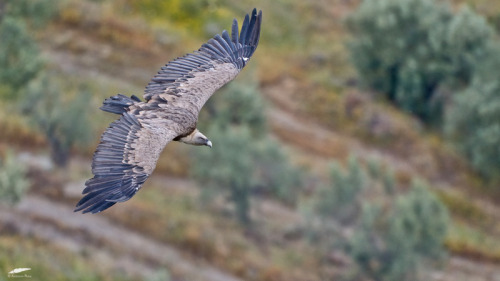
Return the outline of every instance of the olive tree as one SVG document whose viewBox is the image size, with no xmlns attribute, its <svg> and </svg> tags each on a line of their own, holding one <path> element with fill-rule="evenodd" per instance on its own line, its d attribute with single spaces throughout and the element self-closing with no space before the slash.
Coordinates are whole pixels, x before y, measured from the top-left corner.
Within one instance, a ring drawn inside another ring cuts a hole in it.
<svg viewBox="0 0 500 281">
<path fill-rule="evenodd" d="M 56 79 L 49 76 L 44 76 L 29 85 L 26 95 L 21 102 L 21 107 L 23 112 L 28 115 L 31 124 L 45 136 L 50 147 L 52 160 L 60 167 L 64 167 L 67 163 L 69 157 L 70 149 L 77 145 L 84 145 L 90 140 L 91 132 L 91 128 L 89 120 L 89 104 L 90 94 L 83 85 L 78 90 L 75 97 L 62 90 L 60 83 Z"/>
<path fill-rule="evenodd" d="M 207 134 L 214 144 L 212 150 L 196 149 L 194 163 L 193 175 L 203 189 L 205 195 L 211 190 L 228 191 L 228 197 L 235 206 L 237 217 L 242 224 L 248 226 L 251 221 L 249 216 L 251 195 L 265 194 L 289 204 L 295 204 L 300 192 L 301 181 L 301 174 L 298 168 L 291 164 L 285 151 L 274 141 L 267 136 L 267 127 L 264 112 L 264 104 L 256 85 L 252 83 L 236 83 L 232 82 L 223 92 L 216 95 L 209 101 L 202 113 L 201 120 L 210 120 L 210 122 L 200 125 L 208 128 Z"/>
<path fill-rule="evenodd" d="M 39 55 L 39 49 L 37 44 L 29 34 L 25 23 L 21 20 L 6 15 L 0 23 L 0 37 L 2 41 L 0 45 L 0 97 L 12 99 L 16 97 L 20 89 L 26 87 L 29 82 L 34 79 L 44 65 Z"/>
<path fill-rule="evenodd" d="M 456 95 L 446 117 L 445 130 L 450 140 L 455 143 L 458 147 L 469 160 L 472 166 L 483 176 L 493 182 L 500 180 L 500 150 L 498 145 L 500 142 L 500 76 L 497 71 L 500 67 L 500 46 L 498 46 L 495 52 L 488 61 L 483 64 L 480 72 L 475 76 L 473 81 L 469 87 Z"/>
<path fill-rule="evenodd" d="M 403 192 L 398 188 L 392 172 L 373 163 L 368 163 L 368 168 L 364 168 L 361 162 L 351 156 L 346 170 L 337 164 L 332 166 L 329 185 L 319 191 L 311 203 L 312 213 L 321 219 L 319 225 L 310 224 L 314 242 L 327 255 L 332 251 L 343 251 L 353 262 L 353 268 L 343 277 L 347 280 L 358 280 L 366 278 L 373 280 L 417 280 L 419 269 L 428 261 L 432 261 L 446 256 L 443 244 L 449 223 L 449 216 L 446 208 L 423 182 L 414 180 L 408 192 Z M 308 222 L 315 218 L 309 214 Z M 345 229 L 350 229 L 349 234 L 345 234 Z"/>
<path fill-rule="evenodd" d="M 384 94 L 389 101 L 429 123 L 441 123 L 444 105 L 448 102 L 450 93 L 469 85 L 478 64 L 488 56 L 488 47 L 494 36 L 494 32 L 484 18 L 466 7 L 454 14 L 448 5 L 431 0 L 381 0 L 379 1 L 363 1 L 359 7 L 350 17 L 347 22 L 354 36 L 349 44 L 352 60 L 364 84 L 373 89 Z"/>
<path fill-rule="evenodd" d="M 423 183 L 414 180 L 411 190 L 406 194 L 400 195 L 395 198 L 394 204 L 387 206 L 374 202 L 367 202 L 363 204 L 363 211 L 353 236 L 348 243 L 349 253 L 356 263 L 360 270 L 360 274 L 378 280 L 418 280 L 418 268 L 424 265 L 426 261 L 433 260 L 443 257 L 445 253 L 443 244 L 449 223 L 449 216 L 446 208 L 428 189 Z"/>
</svg>

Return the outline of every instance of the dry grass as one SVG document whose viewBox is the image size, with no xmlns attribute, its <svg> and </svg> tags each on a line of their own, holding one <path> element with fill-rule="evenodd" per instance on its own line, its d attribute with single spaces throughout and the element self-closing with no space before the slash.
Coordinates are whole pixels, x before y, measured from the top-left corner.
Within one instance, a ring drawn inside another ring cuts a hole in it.
<svg viewBox="0 0 500 281">
<path fill-rule="evenodd" d="M 445 244 L 451 253 L 469 258 L 473 260 L 500 264 L 500 244 L 498 241 L 497 236 L 493 236 L 484 232 L 479 231 L 475 228 L 470 227 L 463 223 L 455 222 L 452 227 L 446 240 Z"/>
<path fill-rule="evenodd" d="M 345 159 L 349 156 L 349 152 L 348 145 L 343 141 L 339 139 L 332 138 L 322 139 L 316 138 L 312 139 L 305 137 L 298 137 L 302 131 L 294 131 L 279 124 L 272 123 L 272 130 L 281 140 L 299 147 L 309 152 L 328 158 L 341 159 Z"/>
<path fill-rule="evenodd" d="M 61 8 L 57 22 L 55 23 L 65 26 L 66 28 L 83 30 L 95 40 L 104 41 L 112 44 L 116 46 L 131 48 L 144 52 L 152 52 L 151 48 L 155 48 L 155 39 L 151 30 L 147 24 L 139 18 L 129 15 L 127 21 L 122 20 L 117 14 L 115 8 L 111 2 L 106 2 L 99 4 L 86 1 L 69 1 Z"/>
<path fill-rule="evenodd" d="M 28 125 L 28 121 L 23 116 L 16 112 L 12 110 L 12 105 L 9 109 L 7 105 L 0 104 L 0 143 L 4 143 L 20 147 L 31 148 L 29 149 L 39 148 L 45 146 L 46 144 L 45 138 Z"/>
<path fill-rule="evenodd" d="M 495 222 L 494 220 L 484 212 L 482 208 L 473 202 L 471 202 L 470 198 L 465 197 L 459 194 L 443 191 L 438 191 L 437 195 L 438 194 L 441 200 L 448 208 L 452 214 L 458 218 L 460 218 L 474 224 L 485 225 L 489 225 Z"/>
<path fill-rule="evenodd" d="M 198 192 L 191 189 L 171 187 L 167 189 L 160 189 L 154 186 L 149 186 L 127 203 L 126 209 L 131 215 L 125 216 L 111 209 L 106 214 L 122 224 L 159 240 L 175 245 L 193 257 L 205 260 L 213 264 L 247 280 L 318 280 L 319 276 L 314 268 L 318 265 L 311 247 L 303 241 L 298 241 L 293 243 L 282 241 L 277 244 L 271 242 L 265 233 L 259 231 L 261 222 L 257 222 L 252 231 L 248 231 L 237 224 L 235 220 L 228 218 L 227 207 L 216 207 L 202 208 L 198 200 Z M 298 252 L 304 254 L 296 256 Z"/>
<path fill-rule="evenodd" d="M 82 278 L 89 281 L 100 280 L 104 281 L 119 280 L 133 280 L 123 276 L 120 273 L 107 271 L 102 264 L 97 264 L 78 255 L 71 254 L 57 247 L 49 245 L 30 237 L 21 237 L 10 235 L 2 235 L 0 238 L 0 268 L 5 274 L 15 268 L 26 266 L 32 269 L 26 273 L 36 280 L 50 280 L 59 281 L 71 279 Z M 27 280 L 32 278 L 23 278 Z"/>
<path fill-rule="evenodd" d="M 479 13 L 488 17 L 494 17 L 499 15 L 500 13 L 500 2 L 496 1 L 486 0 L 452 0 L 451 2 L 456 6 L 458 7 L 462 5 L 467 5 Z"/>
</svg>

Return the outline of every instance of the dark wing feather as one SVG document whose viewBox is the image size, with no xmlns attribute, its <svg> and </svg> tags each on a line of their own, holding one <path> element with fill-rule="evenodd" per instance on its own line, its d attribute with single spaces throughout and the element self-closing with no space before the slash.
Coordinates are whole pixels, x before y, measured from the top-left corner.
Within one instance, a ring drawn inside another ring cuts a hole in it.
<svg viewBox="0 0 500 281">
<path fill-rule="evenodd" d="M 135 116 L 127 112 L 122 115 L 120 119 L 112 123 L 108 129 L 104 132 L 94 155 L 92 166 L 92 173 L 95 175 L 85 183 L 86 187 L 82 193 L 86 195 L 79 201 L 75 209 L 75 212 L 79 211 L 95 213 L 100 212 L 112 206 L 116 203 L 125 201 L 131 198 L 141 187 L 153 170 L 143 167 L 136 160 L 136 151 L 141 144 L 141 136 L 145 135 L 147 129 L 144 128 Z M 148 158 L 155 158 L 150 160 L 154 166 L 159 155 L 159 152 Z M 159 143 L 158 145 L 163 147 L 165 143 Z"/>
<path fill-rule="evenodd" d="M 233 21 L 231 31 L 231 41 L 234 42 L 239 42 L 238 38 L 239 36 L 238 31 L 239 33 L 238 24 L 238 23 L 236 19 L 233 19 Z"/>
<path fill-rule="evenodd" d="M 240 34 L 240 39 L 239 43 L 243 45 L 245 45 L 245 43 L 244 41 L 248 32 L 249 20 L 249 18 L 248 14 L 247 14 L 244 19 L 242 26 L 242 28 Z"/>
<path fill-rule="evenodd" d="M 197 83 L 189 80 L 197 73 L 206 71 L 214 68 L 214 65 L 225 63 L 232 63 L 238 71 L 242 69 L 253 54 L 258 44 L 260 35 L 260 29 L 262 18 L 262 12 L 257 13 L 255 8 L 250 16 L 246 14 L 240 34 L 238 34 L 238 24 L 236 19 L 233 20 L 231 33 L 231 37 L 227 31 L 222 31 L 222 36 L 216 35 L 206 43 L 197 51 L 176 59 L 165 66 L 158 72 L 147 86 L 145 90 L 144 98 L 148 101 L 155 96 L 167 93 L 172 89 L 177 88 L 181 82 L 188 82 Z M 193 89 L 197 86 L 193 84 Z"/>
</svg>

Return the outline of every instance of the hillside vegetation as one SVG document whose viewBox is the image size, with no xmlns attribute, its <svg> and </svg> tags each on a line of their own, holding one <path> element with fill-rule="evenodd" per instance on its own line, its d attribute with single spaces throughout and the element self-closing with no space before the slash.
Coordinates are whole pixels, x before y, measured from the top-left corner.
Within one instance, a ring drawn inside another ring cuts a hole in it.
<svg viewBox="0 0 500 281">
<path fill-rule="evenodd" d="M 224 0 L 84 0 L 0 0 L 0 194 L 2 215 L 0 219 L 0 267 L 4 273 L 18 267 L 32 267 L 31 275 L 42 280 L 133 280 L 139 276 L 151 280 L 376 280 L 486 280 L 500 273 L 500 215 L 499 163 L 500 125 L 498 70 L 500 63 L 500 5 L 486 1 L 383 0 L 379 1 L 250 1 L 246 3 Z M 229 28 L 232 18 L 242 19 L 254 6 L 264 11 L 261 43 L 248 66 L 238 78 L 215 95 L 201 112 L 199 128 L 214 142 L 213 150 L 174 143 L 167 145 L 151 178 L 135 197 L 87 220 L 71 212 L 90 173 L 91 157 L 101 134 L 114 118 L 98 109 L 104 99 L 118 93 L 140 96 L 149 79 L 168 61 L 196 49 L 215 34 Z M 135 251 L 135 242 L 148 240 L 152 248 L 170 247 L 180 253 L 160 259 L 161 253 Z M 94 231 L 97 224 L 110 224 L 109 232 Z M 22 159 L 50 158 L 49 164 Z M 206 274 L 192 273 L 198 263 Z M 124 239 L 121 244 L 110 238 L 115 235 Z M 121 254 L 124 258 L 119 262 L 109 258 Z M 60 220 L 52 214 L 62 211 Z"/>
</svg>

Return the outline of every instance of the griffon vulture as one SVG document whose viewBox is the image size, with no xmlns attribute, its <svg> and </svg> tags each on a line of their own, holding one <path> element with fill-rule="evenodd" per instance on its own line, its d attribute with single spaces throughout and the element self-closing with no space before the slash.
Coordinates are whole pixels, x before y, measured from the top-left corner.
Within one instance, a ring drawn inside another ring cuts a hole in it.
<svg viewBox="0 0 500 281">
<path fill-rule="evenodd" d="M 196 128 L 198 115 L 205 102 L 221 87 L 236 77 L 245 66 L 256 49 L 259 41 L 262 17 L 262 12 L 254 9 L 251 15 L 246 14 L 240 32 L 238 32 L 238 22 L 234 18 L 230 35 L 225 29 L 221 35 L 217 35 L 201 46 L 199 50 L 176 59 L 164 66 L 145 88 L 144 102 L 135 96 L 128 97 L 120 94 L 106 99 L 103 103 L 101 110 L 121 115 L 103 134 L 93 157 L 92 168 L 93 177 L 85 183 L 84 196 L 76 206 L 75 212 L 79 211 L 95 213 L 100 212 L 119 202 L 124 202 L 134 196 L 153 171 L 162 150 L 171 141 L 179 141 L 187 144 L 212 147 L 211 141 Z"/>
</svg>

